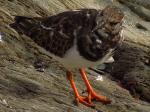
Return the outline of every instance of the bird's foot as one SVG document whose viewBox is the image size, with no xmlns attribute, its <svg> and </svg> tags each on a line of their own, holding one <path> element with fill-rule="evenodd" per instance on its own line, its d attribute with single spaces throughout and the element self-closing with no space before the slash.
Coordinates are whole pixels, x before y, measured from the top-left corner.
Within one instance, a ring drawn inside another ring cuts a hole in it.
<svg viewBox="0 0 150 112">
<path fill-rule="evenodd" d="M 81 103 L 89 107 L 93 107 L 94 109 L 95 105 L 91 102 L 94 100 L 102 102 L 104 104 L 110 104 L 111 103 L 111 99 L 110 101 L 107 97 L 100 95 L 98 95 L 95 93 L 96 92 L 92 90 L 88 92 L 88 96 L 86 97 L 81 96 L 77 96 L 76 99 L 77 104 Z"/>
<path fill-rule="evenodd" d="M 110 101 L 107 97 L 100 95 L 98 95 L 93 89 L 90 84 L 88 80 L 84 69 L 80 69 L 80 72 L 83 79 L 84 80 L 87 87 L 86 93 L 87 92 L 88 92 L 88 96 L 86 100 L 90 103 L 93 101 L 91 100 L 94 100 L 102 102 L 104 104 L 110 104 L 111 103 L 111 99 Z"/>
<path fill-rule="evenodd" d="M 104 96 L 100 95 L 99 95 L 92 89 L 91 89 L 87 91 L 88 93 L 88 97 L 87 98 L 88 102 L 92 102 L 92 100 L 94 100 L 102 102 L 104 104 L 110 104 L 111 102 L 111 100 Z"/>
<path fill-rule="evenodd" d="M 88 97 L 78 96 L 76 98 L 76 102 L 78 106 L 80 102 L 81 103 L 84 105 L 88 106 L 89 107 L 93 107 L 94 109 L 95 105 L 93 103 L 89 102 Z"/>
<path fill-rule="evenodd" d="M 95 107 L 93 103 L 92 104 L 92 100 L 96 100 L 102 102 L 104 104 L 108 104 L 112 102 L 107 98 L 105 96 L 97 95 L 93 89 L 90 85 L 84 73 L 82 73 L 83 77 L 83 78 L 86 82 L 87 87 L 87 91 L 85 92 L 88 92 L 88 96 L 87 97 L 83 96 L 80 96 L 75 84 L 75 82 L 74 82 L 72 73 L 69 71 L 67 71 L 67 78 L 70 82 L 72 88 L 75 94 L 75 99 L 76 97 L 77 104 L 81 103 L 89 107 Z"/>
</svg>

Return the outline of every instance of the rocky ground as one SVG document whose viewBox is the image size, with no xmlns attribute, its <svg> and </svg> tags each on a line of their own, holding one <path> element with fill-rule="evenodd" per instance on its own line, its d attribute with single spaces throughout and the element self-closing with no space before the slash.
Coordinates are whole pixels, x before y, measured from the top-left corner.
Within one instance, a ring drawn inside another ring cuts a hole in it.
<svg viewBox="0 0 150 112">
<path fill-rule="evenodd" d="M 97 92 L 107 96 L 112 100 L 112 103 L 108 105 L 104 105 L 99 102 L 94 102 L 96 105 L 95 109 L 90 108 L 83 105 L 76 105 L 74 102 L 74 95 L 65 75 L 65 68 L 61 64 L 50 57 L 49 53 L 35 43 L 28 37 L 24 35 L 19 35 L 16 31 L 9 27 L 9 24 L 13 22 L 14 15 L 37 16 L 47 16 L 68 10 L 71 10 L 79 8 L 103 8 L 112 2 L 108 0 L 84 0 L 86 1 L 78 0 L 0 0 L 0 48 L 0 112 L 149 112 L 150 110 L 150 39 L 150 4 L 149 0 L 126 0 L 114 0 L 113 3 L 121 8 L 125 13 L 124 31 L 125 41 L 115 54 L 114 56 L 115 62 L 104 67 L 103 68 L 103 72 L 99 73 L 101 67 L 96 67 L 96 73 L 92 70 L 87 69 L 88 75 L 92 83 L 92 85 Z M 74 71 L 77 87 L 81 94 L 85 86 L 78 72 Z M 104 80 L 95 80 L 100 75 Z M 37 68 L 41 66 L 44 68 Z"/>
</svg>

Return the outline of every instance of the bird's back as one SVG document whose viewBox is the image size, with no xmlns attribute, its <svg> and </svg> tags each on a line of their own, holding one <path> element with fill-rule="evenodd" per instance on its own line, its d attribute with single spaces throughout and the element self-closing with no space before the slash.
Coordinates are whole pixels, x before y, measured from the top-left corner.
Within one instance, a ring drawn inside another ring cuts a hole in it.
<svg viewBox="0 0 150 112">
<path fill-rule="evenodd" d="M 31 18 L 22 16 L 16 16 L 15 19 L 15 23 L 11 24 L 11 28 L 12 27 L 17 30 L 20 34 L 24 34 L 28 36 L 32 39 L 39 45 L 47 50 L 53 54 L 54 54 L 60 57 L 63 57 L 67 51 L 68 50 L 73 46 L 74 39 L 79 31 L 80 29 L 84 28 L 88 29 L 92 29 L 92 27 L 94 27 L 95 22 L 94 24 L 95 17 L 97 13 L 97 10 L 93 9 L 81 9 L 83 10 L 69 11 L 65 12 L 55 15 L 48 17 L 43 18 L 39 17 L 35 17 Z M 89 16 L 90 14 L 90 18 Z"/>
<path fill-rule="evenodd" d="M 122 41 L 123 39 L 122 34 L 121 36 L 123 18 L 124 16 L 123 12 L 117 7 L 115 6 L 108 6 L 102 10 L 90 9 L 82 9 L 74 11 L 69 11 L 63 12 L 49 17 L 43 18 L 39 17 L 27 18 L 29 17 L 16 16 L 15 19 L 15 23 L 11 24 L 11 26 L 19 32 L 28 36 L 32 39 L 39 45 L 44 48 L 56 57 L 60 59 L 62 63 L 70 66 L 75 65 L 82 65 L 84 66 L 91 65 L 92 62 L 92 67 L 96 63 L 102 63 L 108 59 L 112 54 L 112 53 Z"/>
</svg>

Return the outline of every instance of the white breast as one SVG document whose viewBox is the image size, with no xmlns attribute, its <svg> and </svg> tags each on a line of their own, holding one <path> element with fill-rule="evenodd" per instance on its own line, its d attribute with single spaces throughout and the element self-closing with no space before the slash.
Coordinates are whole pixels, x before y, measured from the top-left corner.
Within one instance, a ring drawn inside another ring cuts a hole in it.
<svg viewBox="0 0 150 112">
<path fill-rule="evenodd" d="M 110 50 L 102 59 L 95 62 L 91 61 L 90 61 L 86 59 L 80 55 L 77 49 L 77 46 L 75 42 L 74 45 L 74 46 L 67 51 L 66 55 L 62 58 L 58 57 L 53 57 L 63 64 L 66 68 L 70 69 L 77 68 L 86 67 L 90 67 L 104 63 L 106 61 L 108 60 L 106 59 L 109 59 L 113 50 L 114 49 L 110 49 Z"/>
</svg>

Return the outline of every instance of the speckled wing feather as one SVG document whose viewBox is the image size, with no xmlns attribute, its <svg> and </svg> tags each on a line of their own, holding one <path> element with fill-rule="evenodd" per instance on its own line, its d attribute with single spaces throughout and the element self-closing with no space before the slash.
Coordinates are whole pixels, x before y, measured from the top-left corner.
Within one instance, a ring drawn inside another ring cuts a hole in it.
<svg viewBox="0 0 150 112">
<path fill-rule="evenodd" d="M 73 46 L 73 42 L 75 37 L 75 34 L 74 33 L 81 28 L 85 28 L 92 27 L 94 26 L 94 22 L 93 22 L 97 13 L 97 10 L 93 9 L 80 9 L 82 10 L 73 11 L 69 11 L 65 12 L 52 16 L 45 18 L 35 17 L 31 18 L 20 16 L 16 16 L 15 19 L 15 23 L 11 24 L 11 28 L 12 27 L 18 31 L 18 32 L 26 35 L 32 38 L 37 44 L 54 54 L 60 57 L 63 57 L 68 49 L 72 47 L 70 46 Z M 89 14 L 90 14 L 90 18 L 86 15 Z"/>
<path fill-rule="evenodd" d="M 103 58 L 111 51 L 116 48 L 119 43 L 123 40 L 123 38 L 121 34 L 122 28 L 122 22 L 124 15 L 123 13 L 118 7 L 109 5 L 111 6 L 108 6 L 102 10 L 90 9 L 82 9 L 74 11 L 68 11 L 60 13 L 59 14 L 44 18 L 36 18 L 38 17 L 31 18 L 19 16 L 18 15 L 15 19 L 15 23 L 11 24 L 11 26 L 17 30 L 17 31 L 22 33 L 25 34 L 30 37 L 38 44 L 53 54 L 54 54 L 60 57 L 64 57 L 67 51 L 71 48 L 76 44 L 79 55 L 90 61 L 97 61 Z M 76 39 L 76 43 L 74 43 L 75 41 Z"/>
</svg>

